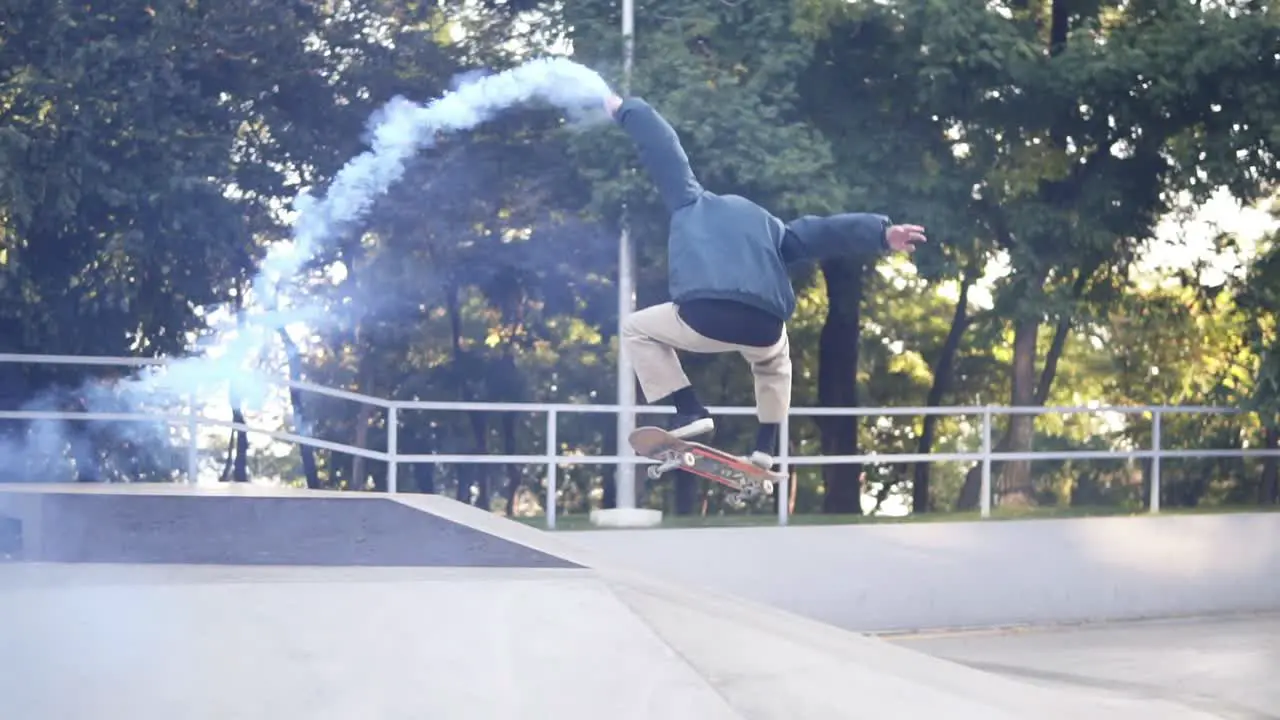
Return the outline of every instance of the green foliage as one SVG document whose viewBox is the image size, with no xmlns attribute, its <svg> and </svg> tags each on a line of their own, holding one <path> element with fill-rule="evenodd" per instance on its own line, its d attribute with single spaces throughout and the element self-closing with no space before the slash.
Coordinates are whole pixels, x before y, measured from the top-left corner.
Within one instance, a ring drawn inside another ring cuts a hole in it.
<svg viewBox="0 0 1280 720">
<path fill-rule="evenodd" d="M 1162 417 L 1165 447 L 1257 447 L 1280 416 L 1279 237 L 1264 242 L 1243 275 L 1218 288 L 1189 268 L 1180 278 L 1140 278 L 1136 270 L 1161 219 L 1223 187 L 1247 203 L 1275 192 L 1280 101 L 1277 17 L 1258 3 L 1068 1 L 1029 3 L 654 0 L 637 13 L 633 91 L 654 103 L 680 132 L 699 178 L 712 190 L 748 196 L 781 215 L 871 210 L 929 227 L 930 244 L 914 258 L 863 268 L 797 269 L 799 308 L 791 323 L 796 405 L 817 405 L 824 343 L 852 343 L 858 364 L 827 369 L 855 380 L 862 406 L 980 405 L 1029 396 L 1051 405 L 1238 402 L 1257 415 Z M 426 102 L 445 91 L 459 71 L 502 69 L 567 42 L 576 58 L 622 83 L 618 5 L 600 0 L 565 3 L 288 3 L 241 0 L 217 4 L 20 3 L 7 2 L 0 53 L 0 350 L 118 355 L 183 353 L 219 305 L 269 301 L 239 295 L 263 247 L 286 234 L 278 212 L 303 186 L 321 187 L 360 147 L 366 116 L 396 93 Z M 666 215 L 623 135 L 607 124 L 579 128 L 543 109 L 521 109 L 443 142 L 417 159 L 365 226 L 314 263 L 307 290 L 329 310 L 332 330 L 302 338 L 306 380 L 398 399 L 609 402 L 616 379 L 616 238 L 623 216 L 637 244 L 641 306 L 666 299 Z M 536 414 L 403 412 L 397 432 L 401 453 L 538 453 L 545 449 L 545 417 Z M 1144 462 L 1044 462 L 1025 465 L 1026 492 L 1034 503 L 1139 507 L 1152 471 Z M 543 468 L 421 464 L 401 467 L 400 484 L 514 512 L 542 512 Z M 1045 416 L 1018 432 L 1002 419 L 996 434 L 1038 449 L 1145 447 L 1153 441 L 1152 417 Z M 873 463 L 860 468 L 864 509 L 902 512 L 920 481 L 933 508 L 952 510 L 972 473 L 968 463 L 937 463 L 925 478 L 911 466 Z M 878 453 L 975 451 L 981 441 L 976 417 L 945 417 L 927 432 L 921 417 L 867 418 L 854 432 L 858 449 Z M 1261 489 L 1261 463 L 1215 460 L 1165 462 L 1166 504 L 1251 502 Z M 388 433 L 386 416 L 344 401 L 311 399 L 301 422 L 324 440 L 382 448 Z M 751 404 L 750 371 L 737 356 L 692 357 L 686 368 L 708 404 Z M 611 415 L 561 416 L 556 430 L 561 453 L 612 454 L 617 444 Z M 560 469 L 561 511 L 582 512 L 601 503 L 608 469 L 586 463 Z M 316 482 L 334 488 L 382 487 L 387 468 L 321 451 Z M 86 435 L 107 477 L 163 478 L 179 457 L 134 458 Z M 6 401 L 19 402 L 83 374 L 3 367 Z M 255 444 L 249 474 L 295 480 L 301 457 Z M 795 511 L 822 509 L 828 480 L 817 466 L 795 470 Z M 857 285 L 860 323 L 832 340 L 828 299 Z M 722 418 L 715 444 L 745 451 L 755 430 L 752 419 Z M 791 427 L 792 453 L 816 454 L 825 442 L 815 422 L 798 419 Z M 728 513 L 719 487 L 700 485 L 694 512 Z M 665 479 L 648 488 L 649 501 L 673 509 L 677 492 Z"/>
<path fill-rule="evenodd" d="M 9 351 L 111 355 L 170 355 L 184 353 L 214 307 L 230 302 L 260 253 L 259 238 L 277 226 L 276 207 L 294 193 L 289 175 L 332 166 L 336 157 L 333 130 L 352 136 L 359 120 L 342 109 L 341 57 L 322 51 L 326 44 L 367 45 L 342 36 L 341 19 L 304 4 L 243 0 L 226 3 L 4 3 L 0 45 L 0 276 L 0 348 Z M 88 376 L 112 376 L 115 370 L 5 365 L 3 383 L 6 403 L 24 405 L 56 386 L 77 386 Z M 107 468 L 118 441 L 100 437 L 90 443 Z M 156 472 L 171 466 L 167 458 L 156 461 Z M 135 468 L 110 477 L 138 476 Z M 92 434 L 114 436 L 101 427 Z"/>
<path fill-rule="evenodd" d="M 1232 395 L 1245 409 L 1257 412 L 1264 425 L 1273 431 L 1280 428 L 1280 231 L 1263 240 L 1258 256 L 1249 268 L 1244 282 L 1238 292 L 1238 302 L 1245 317 L 1243 338 L 1249 356 L 1256 359 L 1252 364 L 1236 363 L 1232 369 Z"/>
</svg>

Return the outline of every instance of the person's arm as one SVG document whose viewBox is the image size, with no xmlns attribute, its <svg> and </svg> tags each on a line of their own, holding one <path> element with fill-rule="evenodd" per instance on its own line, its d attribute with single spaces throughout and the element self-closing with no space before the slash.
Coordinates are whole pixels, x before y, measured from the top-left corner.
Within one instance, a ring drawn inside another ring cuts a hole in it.
<svg viewBox="0 0 1280 720">
<path fill-rule="evenodd" d="M 784 261 L 790 264 L 811 260 L 820 260 L 840 256 L 848 256 L 868 258 L 879 255 L 887 249 L 885 239 L 890 220 L 882 215 L 863 213 L 850 213 L 831 216 L 803 216 L 787 224 L 787 231 L 783 239 L 781 250 Z"/>
<path fill-rule="evenodd" d="M 694 202 L 703 191 L 690 166 L 689 160 L 675 131 L 663 117 L 641 98 L 633 97 L 623 100 L 615 96 L 606 101 L 606 108 L 635 143 L 640 159 L 670 212 Z"/>
<path fill-rule="evenodd" d="M 849 213 L 824 217 L 805 216 L 788 223 L 780 250 L 784 261 L 789 264 L 812 260 L 820 260 L 840 256 L 871 258 L 890 252 L 913 252 L 917 243 L 925 242 L 924 228 L 916 225 L 895 225 L 884 215 L 864 213 Z"/>
</svg>

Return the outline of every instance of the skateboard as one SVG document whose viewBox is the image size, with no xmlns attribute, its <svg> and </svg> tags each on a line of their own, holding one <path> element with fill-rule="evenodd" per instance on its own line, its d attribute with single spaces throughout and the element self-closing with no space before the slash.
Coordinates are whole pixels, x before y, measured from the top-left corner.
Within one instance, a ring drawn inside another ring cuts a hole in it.
<svg viewBox="0 0 1280 720">
<path fill-rule="evenodd" d="M 745 459 L 699 443 L 678 438 L 661 428 L 647 426 L 637 428 L 630 433 L 629 442 L 637 453 L 660 463 L 647 468 L 647 476 L 653 480 L 674 469 L 682 469 L 722 484 L 737 492 L 730 497 L 730 502 L 738 507 L 754 497 L 772 494 L 775 480 L 781 481 L 783 475 L 756 466 Z"/>
</svg>

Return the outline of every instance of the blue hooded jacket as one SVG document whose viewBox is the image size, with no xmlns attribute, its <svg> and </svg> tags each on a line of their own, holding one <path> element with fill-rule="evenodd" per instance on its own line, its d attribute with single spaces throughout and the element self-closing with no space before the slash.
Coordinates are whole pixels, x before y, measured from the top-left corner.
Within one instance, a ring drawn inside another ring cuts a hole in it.
<svg viewBox="0 0 1280 720">
<path fill-rule="evenodd" d="M 696 299 L 734 300 L 756 307 L 786 321 L 794 312 L 796 300 L 787 265 L 845 255 L 875 257 L 886 251 L 885 232 L 891 221 L 885 215 L 856 213 L 827 216 L 804 216 L 786 223 L 752 201 L 736 195 L 719 195 L 705 190 L 694 175 L 678 137 L 669 123 L 641 98 L 631 96 L 622 103 L 614 117 L 636 144 L 639 156 L 671 215 L 668 243 L 669 295 L 675 304 Z"/>
</svg>

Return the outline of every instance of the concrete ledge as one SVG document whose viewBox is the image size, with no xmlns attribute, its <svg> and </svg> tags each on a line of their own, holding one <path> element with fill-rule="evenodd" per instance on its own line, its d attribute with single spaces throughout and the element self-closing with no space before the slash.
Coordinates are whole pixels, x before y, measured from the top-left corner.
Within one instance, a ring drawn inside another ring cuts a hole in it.
<svg viewBox="0 0 1280 720">
<path fill-rule="evenodd" d="M 1118 517 L 1045 520 L 874 525 L 623 530 L 564 534 L 564 539 L 608 561 L 681 584 L 746 598 L 858 632 L 899 632 L 1108 621 L 1280 610 L 1280 512 Z"/>
<path fill-rule="evenodd" d="M 590 512 L 590 522 L 594 525 L 600 527 L 629 528 L 642 528 L 655 527 L 661 524 L 663 515 L 661 511 L 642 508 L 614 508 L 612 509 L 595 509 Z"/>
</svg>

